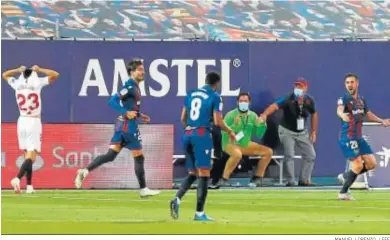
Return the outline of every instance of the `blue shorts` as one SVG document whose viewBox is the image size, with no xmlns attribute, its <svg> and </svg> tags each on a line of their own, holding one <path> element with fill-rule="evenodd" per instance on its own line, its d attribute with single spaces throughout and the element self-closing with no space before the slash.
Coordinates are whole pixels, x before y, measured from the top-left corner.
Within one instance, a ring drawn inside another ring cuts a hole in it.
<svg viewBox="0 0 390 240">
<path fill-rule="evenodd" d="M 141 150 L 142 148 L 142 141 L 139 129 L 138 128 L 134 131 L 129 131 L 128 127 L 128 123 L 125 121 L 118 121 L 115 126 L 115 131 L 113 136 L 111 139 L 111 145 L 119 143 L 121 146 L 126 148 L 130 150 Z"/>
<path fill-rule="evenodd" d="M 345 139 L 339 140 L 339 144 L 343 153 L 345 157 L 349 159 L 353 159 L 358 157 L 362 155 L 367 155 L 372 154 L 374 153 L 371 148 L 370 146 L 365 139 L 361 138 L 357 139 Z"/>
<path fill-rule="evenodd" d="M 204 128 L 197 129 L 186 131 L 182 138 L 182 140 L 186 157 L 186 166 L 188 171 L 202 168 L 209 169 L 211 168 L 211 154 L 213 146 L 213 142 L 211 134 L 209 130 Z"/>
</svg>

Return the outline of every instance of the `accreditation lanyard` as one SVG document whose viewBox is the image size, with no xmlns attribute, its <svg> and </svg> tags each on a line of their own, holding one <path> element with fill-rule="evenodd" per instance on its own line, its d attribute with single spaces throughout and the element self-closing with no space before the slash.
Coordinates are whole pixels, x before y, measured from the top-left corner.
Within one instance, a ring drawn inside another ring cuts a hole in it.
<svg viewBox="0 0 390 240">
<path fill-rule="evenodd" d="M 244 127 L 243 126 L 244 131 L 245 131 L 248 124 L 249 118 L 250 117 L 246 114 L 247 115 L 240 115 L 240 119 L 242 123 L 242 124 Z M 246 120 L 245 121 L 243 120 L 244 116 L 246 116 Z"/>
<path fill-rule="evenodd" d="M 304 97 L 299 97 L 297 100 L 297 102 L 299 110 L 299 116 L 300 118 L 303 117 L 303 109 L 304 101 Z"/>
<path fill-rule="evenodd" d="M 298 103 L 299 111 L 299 115 L 297 119 L 297 130 L 300 131 L 304 130 L 305 126 L 305 121 L 303 117 L 303 101 L 304 103 L 303 96 L 302 98 L 298 98 L 297 103 Z"/>
</svg>

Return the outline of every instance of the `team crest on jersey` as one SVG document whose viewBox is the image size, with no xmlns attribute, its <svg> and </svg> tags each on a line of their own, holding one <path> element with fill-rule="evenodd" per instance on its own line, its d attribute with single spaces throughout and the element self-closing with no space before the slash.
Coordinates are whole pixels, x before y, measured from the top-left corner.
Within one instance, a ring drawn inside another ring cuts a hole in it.
<svg viewBox="0 0 390 240">
<path fill-rule="evenodd" d="M 210 151 L 211 150 L 205 150 L 206 155 L 208 155 Z"/>
</svg>

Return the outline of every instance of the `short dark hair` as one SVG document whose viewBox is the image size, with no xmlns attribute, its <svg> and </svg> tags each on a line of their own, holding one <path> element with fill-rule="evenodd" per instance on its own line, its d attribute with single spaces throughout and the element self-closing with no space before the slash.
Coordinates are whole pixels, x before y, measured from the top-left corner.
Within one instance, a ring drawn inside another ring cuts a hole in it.
<svg viewBox="0 0 390 240">
<path fill-rule="evenodd" d="M 127 65 L 127 70 L 128 74 L 132 74 L 130 73 L 136 70 L 138 66 L 143 65 L 143 63 L 141 59 L 139 58 L 135 58 L 131 60 Z"/>
<path fill-rule="evenodd" d="M 33 71 L 31 68 L 28 68 L 24 70 L 23 75 L 25 79 L 26 79 L 31 76 L 31 75 Z"/>
<path fill-rule="evenodd" d="M 248 96 L 249 101 L 251 101 L 251 97 L 249 93 L 250 92 L 241 92 L 237 97 L 237 101 L 239 101 L 240 97 L 243 96 Z"/>
<path fill-rule="evenodd" d="M 220 74 L 219 74 L 215 72 L 209 72 L 208 74 L 207 72 L 206 79 L 206 84 L 213 85 L 214 85 L 220 82 L 221 80 Z"/>
<path fill-rule="evenodd" d="M 357 81 L 359 81 L 359 77 L 357 75 L 352 73 L 350 73 L 346 74 L 346 76 L 344 77 L 344 81 L 345 80 L 350 77 L 354 77 Z"/>
</svg>

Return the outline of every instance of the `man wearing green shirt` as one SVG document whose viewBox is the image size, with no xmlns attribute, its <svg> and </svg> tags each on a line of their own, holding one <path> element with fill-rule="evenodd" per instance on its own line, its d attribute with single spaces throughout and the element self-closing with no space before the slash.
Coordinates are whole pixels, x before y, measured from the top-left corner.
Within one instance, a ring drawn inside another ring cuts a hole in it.
<svg viewBox="0 0 390 240">
<path fill-rule="evenodd" d="M 255 112 L 249 110 L 249 106 L 251 99 L 249 93 L 240 93 L 237 99 L 238 101 L 238 108 L 234 109 L 226 114 L 224 120 L 229 127 L 233 130 L 236 135 L 236 141 L 232 142 L 224 131 L 222 137 L 222 145 L 223 151 L 227 153 L 230 156 L 226 164 L 222 178 L 219 183 L 219 185 L 223 185 L 228 180 L 243 156 L 262 156 L 258 163 L 256 172 L 252 178 L 250 184 L 251 187 L 261 186 L 266 167 L 267 167 L 272 157 L 273 152 L 271 148 L 259 144 L 251 141 L 253 133 L 259 137 L 263 136 L 267 128 L 266 123 L 259 118 Z"/>
</svg>

